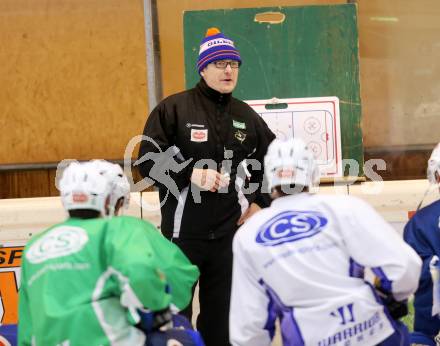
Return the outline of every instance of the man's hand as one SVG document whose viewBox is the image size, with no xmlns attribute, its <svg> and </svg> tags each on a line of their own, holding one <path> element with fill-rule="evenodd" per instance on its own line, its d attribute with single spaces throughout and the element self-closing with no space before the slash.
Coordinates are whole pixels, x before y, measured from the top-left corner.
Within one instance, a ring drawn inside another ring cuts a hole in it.
<svg viewBox="0 0 440 346">
<path fill-rule="evenodd" d="M 215 170 L 211 169 L 200 169 L 194 168 L 191 177 L 191 182 L 198 186 L 200 188 L 204 190 L 214 192 L 220 189 L 220 188 L 227 187 L 229 184 L 230 179 L 229 176 L 221 174 Z"/>
<path fill-rule="evenodd" d="M 262 209 L 255 203 L 252 203 L 245 212 L 240 218 L 237 222 L 238 227 L 239 226 L 243 224 L 247 221 L 247 219 L 260 210 Z"/>
</svg>

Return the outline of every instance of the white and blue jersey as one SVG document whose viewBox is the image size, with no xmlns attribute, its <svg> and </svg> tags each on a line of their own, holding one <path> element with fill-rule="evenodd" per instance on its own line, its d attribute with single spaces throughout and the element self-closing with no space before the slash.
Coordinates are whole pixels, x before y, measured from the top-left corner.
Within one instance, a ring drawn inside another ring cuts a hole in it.
<svg viewBox="0 0 440 346">
<path fill-rule="evenodd" d="M 269 346 L 275 330 L 275 320 L 279 318 L 284 346 L 314 345 L 318 346 L 339 345 L 349 346 L 376 345 L 394 333 L 393 321 L 375 293 L 374 288 L 363 279 L 363 269 L 368 266 L 381 280 L 382 287 L 390 292 L 396 300 L 402 301 L 416 290 L 422 261 L 383 218 L 363 201 L 354 197 L 302 194 L 276 198 L 270 207 L 257 213 L 238 230 L 234 240 L 234 260 L 230 320 L 230 330 L 231 344 L 239 346 Z"/>
<path fill-rule="evenodd" d="M 404 238 L 407 243 L 412 246 L 422 259 L 423 263 L 419 286 L 415 294 L 414 303 L 415 312 L 414 327 L 414 331 L 422 333 L 433 339 L 436 334 L 440 331 L 440 320 L 438 316 L 432 316 L 433 300 L 433 284 L 429 265 L 434 255 L 440 256 L 440 200 L 420 209 L 409 221 L 406 225 L 404 231 Z"/>
</svg>

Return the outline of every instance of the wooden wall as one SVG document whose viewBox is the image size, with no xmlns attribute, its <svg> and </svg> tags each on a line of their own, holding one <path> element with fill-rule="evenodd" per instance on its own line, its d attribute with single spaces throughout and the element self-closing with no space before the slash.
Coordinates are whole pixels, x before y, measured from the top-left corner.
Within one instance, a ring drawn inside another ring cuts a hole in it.
<svg viewBox="0 0 440 346">
<path fill-rule="evenodd" d="M 56 162 L 65 158 L 86 159 L 95 158 L 122 159 L 125 145 L 131 137 L 141 132 L 147 112 L 144 26 L 142 0 L 0 0 L 0 7 L 0 79 L 2 83 L 0 98 L 0 164 L 18 163 Z"/>
<path fill-rule="evenodd" d="M 56 191 L 54 180 L 55 173 L 49 170 L 35 170 L 29 171 L 26 170 L 22 171 L 0 172 L 0 199 L 9 198 L 37 197 L 48 196 L 54 196 L 58 195 L 58 191 Z"/>
<path fill-rule="evenodd" d="M 440 106 L 440 67 L 438 60 L 440 53 L 439 35 L 440 31 L 440 2 L 436 0 L 420 0 L 416 1 L 402 0 L 358 0 L 358 9 L 360 53 L 361 91 L 363 118 L 364 145 L 368 148 L 379 148 L 391 150 L 395 147 L 398 153 L 401 146 L 411 146 L 426 145 L 431 148 L 440 140 L 439 130 Z"/>
</svg>

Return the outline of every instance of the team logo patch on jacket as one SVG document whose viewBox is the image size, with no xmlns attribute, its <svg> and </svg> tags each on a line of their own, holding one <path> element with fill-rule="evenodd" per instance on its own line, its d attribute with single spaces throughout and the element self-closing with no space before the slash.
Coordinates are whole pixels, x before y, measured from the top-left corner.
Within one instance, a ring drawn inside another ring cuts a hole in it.
<svg viewBox="0 0 440 346">
<path fill-rule="evenodd" d="M 60 226 L 51 230 L 31 245 L 26 254 L 26 257 L 29 262 L 35 264 L 40 263 L 53 258 L 67 256 L 80 251 L 85 246 L 89 239 L 85 230 L 79 227 L 71 226 Z"/>
<path fill-rule="evenodd" d="M 208 129 L 191 129 L 191 141 L 196 142 L 204 142 L 208 141 Z"/>
<path fill-rule="evenodd" d="M 243 142 L 246 138 L 246 134 L 239 130 L 237 130 L 234 134 L 235 138 L 241 142 L 239 143 L 243 143 Z"/>
<path fill-rule="evenodd" d="M 292 242 L 313 236 L 321 232 L 329 221 L 320 213 L 311 211 L 288 211 L 279 214 L 267 221 L 258 231 L 256 238 L 256 242 L 264 246 L 274 246 L 288 242 Z"/>
</svg>

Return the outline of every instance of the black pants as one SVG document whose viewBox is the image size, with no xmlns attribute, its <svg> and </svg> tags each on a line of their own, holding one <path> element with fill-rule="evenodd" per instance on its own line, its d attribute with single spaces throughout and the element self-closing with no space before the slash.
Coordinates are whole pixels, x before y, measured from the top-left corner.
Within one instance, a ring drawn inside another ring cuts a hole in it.
<svg viewBox="0 0 440 346">
<path fill-rule="evenodd" d="M 205 342 L 206 346 L 229 346 L 229 312 L 232 274 L 232 243 L 234 232 L 231 232 L 231 234 L 218 239 L 205 240 L 197 239 L 173 239 L 173 242 L 178 245 L 192 263 L 198 266 L 200 271 L 199 286 L 199 293 L 200 313 L 197 319 L 197 329 L 201 334 Z M 192 316 L 192 305 L 181 312 L 190 320 Z"/>
</svg>

